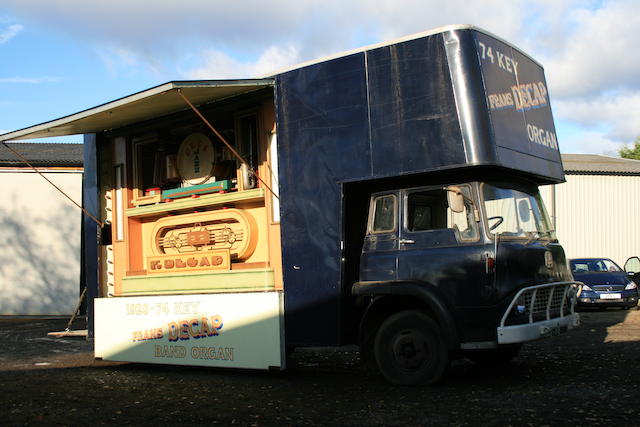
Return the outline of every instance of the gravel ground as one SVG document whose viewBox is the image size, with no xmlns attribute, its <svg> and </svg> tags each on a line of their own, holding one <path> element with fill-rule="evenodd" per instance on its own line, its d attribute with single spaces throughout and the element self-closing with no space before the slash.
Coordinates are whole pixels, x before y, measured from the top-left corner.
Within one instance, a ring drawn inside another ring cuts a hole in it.
<svg viewBox="0 0 640 427">
<path fill-rule="evenodd" d="M 109 424 L 138 425 L 153 424 L 168 425 L 220 424 L 229 425 L 533 425 L 640 425 L 638 404 L 640 388 L 637 378 L 640 373 L 640 311 L 612 310 L 582 313 L 583 325 L 569 334 L 528 344 L 514 362 L 497 369 L 481 368 L 466 360 L 455 361 L 445 383 L 430 387 L 395 387 L 388 384 L 374 371 L 360 363 L 356 348 L 305 349 L 294 352 L 285 372 L 266 372 L 104 362 L 93 359 L 91 343 L 81 338 L 48 338 L 46 332 L 64 330 L 67 319 L 0 319 L 0 390 L 3 399 L 0 415 L 3 425 L 92 425 Z"/>
</svg>

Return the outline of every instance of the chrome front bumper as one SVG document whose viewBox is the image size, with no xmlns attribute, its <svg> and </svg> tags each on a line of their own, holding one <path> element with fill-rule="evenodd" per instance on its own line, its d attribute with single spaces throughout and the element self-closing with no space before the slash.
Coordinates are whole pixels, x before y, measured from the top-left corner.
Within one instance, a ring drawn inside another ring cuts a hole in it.
<svg viewBox="0 0 640 427">
<path fill-rule="evenodd" d="M 574 310 L 575 304 L 576 282 L 556 282 L 547 284 L 533 286 L 521 289 L 515 296 L 502 317 L 500 325 L 497 329 L 498 344 L 505 344 L 520 343 L 561 334 L 579 325 L 580 321 L 579 315 Z M 516 322 L 512 315 L 516 309 L 519 315 Z"/>
</svg>

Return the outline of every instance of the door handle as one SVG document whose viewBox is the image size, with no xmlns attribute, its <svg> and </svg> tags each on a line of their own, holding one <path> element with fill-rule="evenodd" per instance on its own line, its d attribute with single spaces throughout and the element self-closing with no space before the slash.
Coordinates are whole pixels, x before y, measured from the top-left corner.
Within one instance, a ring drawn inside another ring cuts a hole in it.
<svg viewBox="0 0 640 427">
<path fill-rule="evenodd" d="M 401 244 L 415 244 L 415 242 L 414 240 L 406 239 L 400 239 L 399 242 Z"/>
</svg>

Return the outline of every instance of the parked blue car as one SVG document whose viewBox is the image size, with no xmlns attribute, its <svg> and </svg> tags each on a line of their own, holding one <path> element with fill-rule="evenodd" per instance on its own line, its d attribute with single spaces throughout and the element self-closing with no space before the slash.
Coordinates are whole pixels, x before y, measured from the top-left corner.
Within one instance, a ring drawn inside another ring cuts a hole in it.
<svg viewBox="0 0 640 427">
<path fill-rule="evenodd" d="M 612 260 L 605 258 L 584 258 L 569 260 L 574 279 L 583 283 L 578 292 L 577 307 L 620 307 L 627 309 L 637 306 L 639 297 L 637 285 L 629 277 L 628 273 L 624 271 Z"/>
</svg>

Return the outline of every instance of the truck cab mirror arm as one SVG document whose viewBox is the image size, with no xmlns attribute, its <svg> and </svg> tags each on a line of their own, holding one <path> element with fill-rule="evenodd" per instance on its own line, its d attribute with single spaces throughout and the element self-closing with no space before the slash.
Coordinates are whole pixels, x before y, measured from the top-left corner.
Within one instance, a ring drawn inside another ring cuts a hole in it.
<svg viewBox="0 0 640 427">
<path fill-rule="evenodd" d="M 447 192 L 447 198 L 450 209 L 455 213 L 460 213 L 464 211 L 465 207 L 464 203 L 467 198 L 462 192 L 460 188 L 456 186 L 449 186 L 447 187 L 443 187 L 443 190 Z"/>
<path fill-rule="evenodd" d="M 455 213 L 460 213 L 464 212 L 465 206 L 465 202 L 469 202 L 473 208 L 474 219 L 476 222 L 480 222 L 480 217 L 479 212 L 476 205 L 472 199 L 466 196 L 458 186 L 447 186 L 442 189 L 447 192 L 447 198 L 450 209 Z"/>
</svg>

